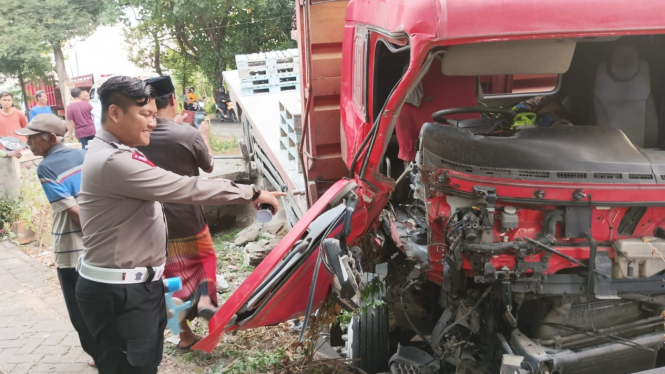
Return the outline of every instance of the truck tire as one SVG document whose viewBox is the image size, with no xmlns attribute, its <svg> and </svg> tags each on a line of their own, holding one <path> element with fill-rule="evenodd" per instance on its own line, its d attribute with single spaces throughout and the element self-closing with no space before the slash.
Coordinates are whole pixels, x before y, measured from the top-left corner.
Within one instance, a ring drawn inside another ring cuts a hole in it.
<svg viewBox="0 0 665 374">
<path fill-rule="evenodd" d="M 352 365 L 360 368 L 369 374 L 381 373 L 389 371 L 388 363 L 390 358 L 389 345 L 388 313 L 386 305 L 374 308 L 374 312 L 370 311 L 357 317 L 354 316 L 347 330 L 347 359 L 356 360 L 352 361 Z M 367 285 L 377 275 L 370 273 L 363 273 L 364 279 Z M 384 295 L 382 293 L 370 296 L 370 301 L 377 301 Z"/>
</svg>

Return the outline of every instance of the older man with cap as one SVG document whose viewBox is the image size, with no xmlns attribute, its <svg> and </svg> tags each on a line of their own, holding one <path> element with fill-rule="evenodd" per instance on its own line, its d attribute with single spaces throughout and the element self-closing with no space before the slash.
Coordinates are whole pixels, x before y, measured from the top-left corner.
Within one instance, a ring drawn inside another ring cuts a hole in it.
<svg viewBox="0 0 665 374">
<path fill-rule="evenodd" d="M 161 202 L 200 205 L 251 203 L 256 207 L 261 203 L 271 204 L 276 210 L 279 204 L 277 197 L 285 194 L 263 191 L 249 185 L 238 185 L 229 180 L 182 176 L 157 167 L 135 147 L 148 145 L 156 124 L 155 117 L 157 112 L 153 89 L 142 80 L 120 76 L 111 78 L 100 87 L 99 93 L 102 104 L 102 128 L 91 143 L 82 170 L 82 188 L 79 196 L 84 248 L 88 251 L 80 263 L 76 295 L 85 320 L 101 350 L 96 359 L 100 373 L 156 373 L 162 358 L 164 331 L 166 324 L 164 286 L 161 280 L 167 255 L 167 231 Z"/>
<path fill-rule="evenodd" d="M 191 320 L 197 316 L 209 320 L 217 309 L 216 272 L 216 256 L 210 232 L 201 206 L 184 204 L 164 203 L 164 210 L 168 231 L 168 254 L 164 273 L 166 277 L 181 276 L 183 283 L 183 289 L 173 295 L 184 301 L 191 300 L 193 305 L 187 315 L 187 319 Z M 150 145 L 136 148 L 147 156 L 156 166 L 180 175 L 189 176 L 199 176 L 199 168 L 208 173 L 212 172 L 214 161 L 208 140 L 209 134 L 209 124 L 204 121 L 198 130 L 191 126 L 174 123 L 177 112 L 177 101 L 175 90 L 169 75 L 145 80 L 156 92 L 155 104 L 157 109 L 156 128 L 150 133 Z M 194 335 L 185 319 L 181 323 L 180 341 L 175 348 L 180 351 L 187 350 L 201 338 Z"/>
<path fill-rule="evenodd" d="M 44 191 L 53 211 L 53 220 L 52 237 L 57 273 L 71 322 L 78 334 L 83 350 L 93 358 L 89 363 L 93 367 L 97 353 L 97 346 L 81 315 L 75 295 L 75 291 L 78 275 L 76 268 L 78 257 L 83 254 L 83 245 L 79 214 L 78 198 L 81 182 L 81 168 L 85 155 L 85 150 L 69 148 L 63 144 L 64 136 L 67 130 L 63 120 L 52 114 L 37 114 L 27 127 L 16 131 L 16 135 L 26 136 L 28 146 L 35 155 L 45 157 L 38 166 L 37 173 Z"/>
</svg>

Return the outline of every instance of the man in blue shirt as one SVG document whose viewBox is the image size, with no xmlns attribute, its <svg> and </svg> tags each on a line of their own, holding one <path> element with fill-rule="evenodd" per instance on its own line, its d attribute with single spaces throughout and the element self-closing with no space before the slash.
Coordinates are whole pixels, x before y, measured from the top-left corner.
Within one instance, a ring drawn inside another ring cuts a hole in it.
<svg viewBox="0 0 665 374">
<path fill-rule="evenodd" d="M 32 108 L 29 113 L 30 117 L 29 120 L 31 121 L 39 114 L 53 114 L 50 106 L 48 106 L 48 98 L 44 90 L 40 90 L 35 93 L 35 97 L 37 101 L 37 105 Z"/>
<path fill-rule="evenodd" d="M 14 132 L 27 137 L 27 143 L 34 155 L 45 157 L 43 161 L 38 165 L 37 172 L 41 185 L 52 208 L 53 214 L 52 238 L 58 277 L 71 321 L 79 336 L 83 350 L 93 358 L 89 363 L 93 367 L 98 349 L 93 337 L 83 319 L 76 299 L 75 288 L 79 276 L 76 270 L 79 256 L 84 254 L 77 198 L 81 187 L 81 170 L 86 150 L 68 148 L 63 142 L 67 128 L 60 118 L 52 114 L 37 114 L 28 126 Z"/>
</svg>

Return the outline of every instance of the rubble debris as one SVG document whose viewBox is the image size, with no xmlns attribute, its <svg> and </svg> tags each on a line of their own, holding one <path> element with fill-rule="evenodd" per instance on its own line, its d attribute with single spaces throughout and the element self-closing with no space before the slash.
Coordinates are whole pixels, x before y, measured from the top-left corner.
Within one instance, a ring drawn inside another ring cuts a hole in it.
<svg viewBox="0 0 665 374">
<path fill-rule="evenodd" d="M 251 225 L 245 228 L 238 233 L 238 236 L 242 235 L 249 231 L 253 230 L 257 231 L 261 231 L 263 228 L 263 223 L 262 223 L 259 221 L 254 221 Z"/>
<path fill-rule="evenodd" d="M 227 291 L 231 288 L 230 287 L 224 276 L 220 274 L 216 274 L 216 291 L 222 293 Z"/>
<path fill-rule="evenodd" d="M 239 233 L 234 243 L 234 244 L 238 246 L 242 246 L 248 243 L 248 242 L 252 242 L 256 241 L 259 237 L 259 232 L 256 230 L 252 229 L 244 232 Z"/>
<path fill-rule="evenodd" d="M 262 232 L 260 233 L 268 233 L 273 235 L 278 236 L 281 234 L 285 234 L 286 232 L 286 224 L 284 221 L 276 220 L 271 221 L 271 222 L 264 224 L 260 231 Z"/>
<path fill-rule="evenodd" d="M 269 252 L 262 246 L 257 243 L 250 243 L 245 247 L 244 252 L 244 261 L 245 265 L 256 266 L 266 257 Z"/>
</svg>

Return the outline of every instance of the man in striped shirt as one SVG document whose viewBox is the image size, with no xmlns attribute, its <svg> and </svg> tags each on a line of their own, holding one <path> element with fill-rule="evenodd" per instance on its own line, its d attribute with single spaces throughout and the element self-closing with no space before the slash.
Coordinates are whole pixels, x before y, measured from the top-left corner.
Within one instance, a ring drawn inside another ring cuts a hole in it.
<svg viewBox="0 0 665 374">
<path fill-rule="evenodd" d="M 79 256 L 84 254 L 77 199 L 81 184 L 81 169 L 85 154 L 85 150 L 68 148 L 63 142 L 67 130 L 63 120 L 52 114 L 37 114 L 26 128 L 14 132 L 18 135 L 27 136 L 27 143 L 34 155 L 45 157 L 43 161 L 38 165 L 37 174 L 53 211 L 53 219 L 52 238 L 58 277 L 71 321 L 79 336 L 82 347 L 93 359 L 88 363 L 93 366 L 97 350 L 97 346 L 81 315 L 75 295 L 75 288 L 78 278 L 76 267 Z"/>
</svg>

